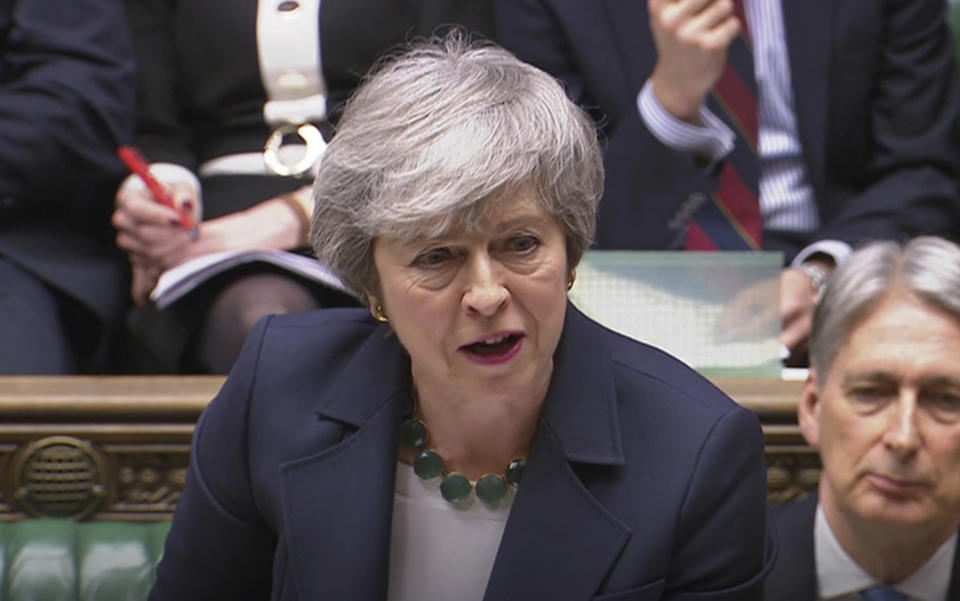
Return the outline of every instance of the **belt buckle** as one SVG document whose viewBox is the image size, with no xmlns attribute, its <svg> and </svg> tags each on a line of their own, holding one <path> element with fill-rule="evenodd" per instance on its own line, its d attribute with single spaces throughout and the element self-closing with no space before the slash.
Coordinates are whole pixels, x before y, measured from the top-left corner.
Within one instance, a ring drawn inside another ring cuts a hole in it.
<svg viewBox="0 0 960 601">
<path fill-rule="evenodd" d="M 300 177 L 310 171 L 323 154 L 326 148 L 326 143 L 319 129 L 311 123 L 296 124 L 288 123 L 279 126 L 271 133 L 264 147 L 263 157 L 266 167 L 274 174 L 286 177 Z M 295 134 L 305 142 L 306 150 L 303 156 L 298 160 L 292 163 L 284 162 L 281 158 L 279 152 L 283 145 L 284 137 Z"/>
</svg>

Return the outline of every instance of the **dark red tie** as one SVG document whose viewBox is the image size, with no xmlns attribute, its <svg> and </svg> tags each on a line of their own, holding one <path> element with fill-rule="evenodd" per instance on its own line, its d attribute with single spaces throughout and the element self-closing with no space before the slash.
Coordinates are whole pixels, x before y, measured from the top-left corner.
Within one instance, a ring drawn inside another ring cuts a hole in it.
<svg viewBox="0 0 960 601">
<path fill-rule="evenodd" d="M 754 72 L 751 42 L 742 0 L 735 0 L 735 9 L 742 26 L 742 34 L 736 38 L 729 49 L 726 67 L 714 90 L 707 98 L 707 107 L 727 123 L 735 133 L 735 145 L 730 155 L 725 158 L 720 169 L 718 184 L 711 201 L 703 203 L 690 222 L 685 246 L 686 250 L 756 250 L 762 247 L 762 220 L 759 204 L 759 179 L 757 90 Z"/>
</svg>

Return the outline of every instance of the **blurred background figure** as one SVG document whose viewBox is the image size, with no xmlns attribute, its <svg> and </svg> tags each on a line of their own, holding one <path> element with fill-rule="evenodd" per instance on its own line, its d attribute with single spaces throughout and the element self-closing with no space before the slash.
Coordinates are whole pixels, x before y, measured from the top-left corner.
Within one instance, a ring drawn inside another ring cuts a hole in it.
<svg viewBox="0 0 960 601">
<path fill-rule="evenodd" d="M 894 242 L 874 243 L 859 250 L 836 271 L 816 312 L 811 345 L 811 371 L 798 406 L 798 420 L 805 440 L 819 451 L 823 467 L 817 492 L 800 501 L 777 507 L 774 511 L 781 552 L 765 588 L 767 601 L 854 600 L 875 601 L 952 601 L 960 598 L 960 556 L 956 553 L 960 519 L 960 337 L 960 247 L 935 237 L 920 237 L 902 246 Z"/>
<path fill-rule="evenodd" d="M 117 193 L 116 225 L 119 246 L 130 254 L 134 275 L 131 294 L 139 307 L 130 315 L 132 371 L 227 373 L 252 325 L 263 315 L 356 304 L 355 299 L 329 287 L 272 266 L 250 263 L 217 276 L 162 311 L 150 305 L 149 295 L 161 273 L 189 259 L 219 251 L 254 248 L 305 251 L 313 205 L 308 188 L 326 140 L 333 135 L 344 102 L 364 74 L 382 53 L 413 36 L 427 35 L 456 22 L 479 33 L 490 31 L 490 18 L 486 0 L 425 0 L 401 3 L 364 0 L 264 0 L 258 3 L 227 0 L 128 0 L 127 7 L 140 67 L 137 140 L 158 178 L 167 185 L 181 208 L 203 218 L 196 241 L 174 222 L 177 213 L 154 203 L 138 178 L 130 177 Z"/>
<path fill-rule="evenodd" d="M 134 63 L 121 0 L 0 0 L 0 374 L 62 374 L 111 370 L 109 354 L 127 305 L 128 271 L 123 255 L 115 249 L 110 221 L 114 192 L 123 172 L 115 153 L 118 145 L 132 136 L 134 101 Z"/>
<path fill-rule="evenodd" d="M 780 282 L 781 342 L 802 362 L 817 293 L 829 272 L 859 244 L 874 239 L 900 239 L 921 234 L 956 232 L 960 218 L 956 177 L 960 163 L 960 93 L 944 0 L 838 3 L 827 0 L 594 0 L 495 0 L 497 38 L 520 57 L 562 78 L 572 98 L 592 113 L 607 137 L 605 164 L 608 178 L 598 222 L 597 247 L 615 249 L 780 250 L 787 261 Z"/>
</svg>

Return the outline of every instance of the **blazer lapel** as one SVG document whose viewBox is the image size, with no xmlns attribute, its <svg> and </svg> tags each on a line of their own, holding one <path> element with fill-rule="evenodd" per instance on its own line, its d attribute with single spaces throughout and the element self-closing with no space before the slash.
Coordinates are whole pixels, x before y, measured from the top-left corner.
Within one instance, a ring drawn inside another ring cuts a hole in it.
<svg viewBox="0 0 960 601">
<path fill-rule="evenodd" d="M 621 445 L 611 362 L 601 330 L 568 304 L 568 314 L 563 337 L 555 361 L 554 376 L 534 445 L 505 530 L 485 595 L 486 600 L 591 599 L 600 587 L 630 535 L 630 529 L 596 501 L 570 463 L 591 464 L 597 469 L 624 464 Z"/>
<path fill-rule="evenodd" d="M 409 401 L 409 361 L 393 335 L 375 335 L 370 338 L 351 365 L 334 385 L 317 412 L 318 420 L 340 422 L 346 426 L 344 438 L 341 442 L 318 453 L 286 463 L 281 467 L 283 494 L 284 528 L 297 595 L 300 599 L 385 599 L 387 592 L 391 522 L 397 458 L 397 432 L 405 406 Z M 378 369 L 375 376 L 369 371 L 373 365 Z"/>
<path fill-rule="evenodd" d="M 828 84 L 830 77 L 830 48 L 836 0 L 782 0 L 782 6 L 797 124 L 810 181 L 815 183 L 823 181 L 825 154 L 826 119 L 828 112 Z"/>
</svg>

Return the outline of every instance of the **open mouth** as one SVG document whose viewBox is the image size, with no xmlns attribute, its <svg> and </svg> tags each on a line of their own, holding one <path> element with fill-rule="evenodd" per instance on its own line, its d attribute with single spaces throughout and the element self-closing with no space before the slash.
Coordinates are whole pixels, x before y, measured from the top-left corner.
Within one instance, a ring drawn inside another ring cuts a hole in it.
<svg viewBox="0 0 960 601">
<path fill-rule="evenodd" d="M 503 334 L 491 338 L 466 345 L 462 348 L 467 352 L 482 357 L 488 358 L 504 356 L 511 352 L 521 340 L 522 335 L 518 334 Z"/>
</svg>

